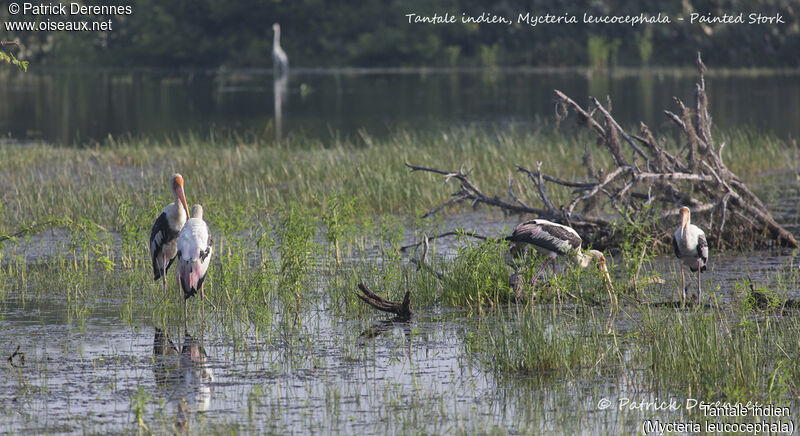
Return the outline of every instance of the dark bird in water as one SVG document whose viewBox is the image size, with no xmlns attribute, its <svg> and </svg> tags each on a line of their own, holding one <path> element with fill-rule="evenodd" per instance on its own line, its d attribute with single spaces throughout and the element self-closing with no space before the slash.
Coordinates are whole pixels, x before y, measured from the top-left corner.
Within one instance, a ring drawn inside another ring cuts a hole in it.
<svg viewBox="0 0 800 436">
<path fill-rule="evenodd" d="M 525 244 L 532 246 L 538 252 L 548 258 L 534 276 L 531 282 L 532 291 L 536 282 L 548 265 L 552 265 L 553 272 L 555 276 L 555 259 L 559 256 L 565 256 L 572 257 L 581 268 L 586 268 L 593 260 L 603 272 L 605 276 L 610 297 L 613 290 L 613 286 L 609 275 L 605 257 L 600 251 L 594 250 L 582 251 L 582 239 L 575 230 L 570 227 L 542 219 L 534 219 L 519 224 L 511 235 L 505 239 L 512 242 L 512 254 L 518 255 L 524 252 Z M 561 302 L 560 291 L 557 291 L 559 302 Z"/>
<path fill-rule="evenodd" d="M 177 254 L 177 240 L 187 218 L 189 212 L 183 189 L 184 181 L 180 174 L 174 174 L 171 179 L 171 187 L 175 201 L 167 205 L 162 211 L 152 226 L 149 241 L 154 280 L 162 279 L 164 290 L 164 295 L 166 299 L 166 273 Z"/>
<path fill-rule="evenodd" d="M 685 304 L 686 298 L 686 287 L 684 273 L 684 265 L 689 267 L 692 272 L 697 272 L 697 286 L 698 292 L 697 297 L 699 303 L 701 300 L 701 286 L 700 273 L 707 269 L 708 255 L 708 246 L 704 232 L 698 227 L 692 224 L 690 210 L 686 207 L 680 208 L 681 219 L 681 223 L 678 229 L 673 233 L 673 246 L 676 257 L 681 261 L 681 284 L 682 300 Z"/>
</svg>

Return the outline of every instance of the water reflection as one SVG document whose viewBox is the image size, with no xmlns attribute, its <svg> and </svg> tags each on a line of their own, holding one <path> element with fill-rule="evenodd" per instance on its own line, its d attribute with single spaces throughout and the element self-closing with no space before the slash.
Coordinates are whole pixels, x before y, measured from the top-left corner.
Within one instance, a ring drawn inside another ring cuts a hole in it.
<svg viewBox="0 0 800 436">
<path fill-rule="evenodd" d="M 283 124 L 283 107 L 286 101 L 288 93 L 288 74 L 279 74 L 274 77 L 273 82 L 274 104 L 274 113 L 275 135 L 276 140 L 280 140 L 282 138 Z"/>
<path fill-rule="evenodd" d="M 553 118 L 552 91 L 558 88 L 582 104 L 590 94 L 604 102 L 606 94 L 613 99 L 615 117 L 625 126 L 637 126 L 640 120 L 655 129 L 665 121 L 662 110 L 674 107 L 672 96 L 693 101 L 695 74 L 648 70 L 632 71 L 625 74 L 589 74 L 579 71 L 499 70 L 474 72 L 381 73 L 342 71 L 292 71 L 292 82 L 314 91 L 292 102 L 291 114 L 286 113 L 288 75 L 275 74 L 270 70 L 216 72 L 144 71 L 61 71 L 21 73 L 8 68 L 0 73 L 0 135 L 20 139 L 40 139 L 60 143 L 80 143 L 128 134 L 151 136 L 171 135 L 189 130 L 207 134 L 212 129 L 263 132 L 265 120 L 274 120 L 276 137 L 293 133 L 326 139 L 332 134 L 353 135 L 362 129 L 376 136 L 401 128 L 432 130 L 472 124 L 503 126 L 513 123 L 530 124 L 536 120 Z M 711 109 L 716 125 L 722 129 L 754 125 L 783 137 L 800 136 L 800 73 L 769 75 L 708 75 Z"/>
<path fill-rule="evenodd" d="M 178 348 L 162 329 L 155 327 L 153 346 L 153 371 L 156 384 L 164 392 L 164 396 L 176 415 L 176 427 L 182 431 L 187 429 L 189 416 L 193 412 L 209 410 L 213 390 L 212 385 L 214 378 L 212 369 L 208 365 L 208 356 L 205 351 L 201 337 L 199 341 L 186 331 L 184 334 L 180 354 Z"/>
<path fill-rule="evenodd" d="M 372 339 L 387 333 L 393 330 L 397 327 L 401 329 L 407 339 L 410 340 L 411 336 L 411 331 L 410 318 L 402 316 L 397 316 L 387 320 L 379 320 L 369 327 L 360 333 L 359 338 L 363 339 Z"/>
</svg>

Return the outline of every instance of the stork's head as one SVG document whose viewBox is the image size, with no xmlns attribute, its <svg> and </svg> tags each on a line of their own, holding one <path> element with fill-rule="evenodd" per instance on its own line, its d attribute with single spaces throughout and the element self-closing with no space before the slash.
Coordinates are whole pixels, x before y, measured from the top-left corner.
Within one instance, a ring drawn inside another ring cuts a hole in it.
<svg viewBox="0 0 800 436">
<path fill-rule="evenodd" d="M 175 202 L 182 206 L 188 217 L 189 211 L 188 206 L 186 201 L 183 187 L 184 183 L 183 177 L 177 173 L 172 176 L 171 181 L 172 188 L 175 199 Z"/>
<path fill-rule="evenodd" d="M 199 204 L 195 204 L 192 206 L 191 213 L 191 218 L 203 219 L 203 209 L 201 205 Z"/>
<path fill-rule="evenodd" d="M 595 250 L 589 250 L 584 253 L 579 252 L 578 259 L 578 263 L 581 268 L 586 268 L 592 260 L 597 264 L 598 269 L 602 271 L 605 277 L 607 285 L 611 291 L 613 291 L 613 287 L 608 270 L 606 259 L 602 252 Z"/>
<path fill-rule="evenodd" d="M 280 25 L 277 23 L 275 23 L 272 25 L 273 31 L 278 32 L 280 31 Z"/>
</svg>

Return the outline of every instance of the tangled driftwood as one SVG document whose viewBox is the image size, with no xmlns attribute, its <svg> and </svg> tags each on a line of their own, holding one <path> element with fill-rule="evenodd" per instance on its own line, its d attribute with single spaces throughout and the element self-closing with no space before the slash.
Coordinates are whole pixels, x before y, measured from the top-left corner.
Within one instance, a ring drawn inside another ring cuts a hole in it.
<svg viewBox="0 0 800 436">
<path fill-rule="evenodd" d="M 668 244 L 676 222 L 665 218 L 677 215 L 680 207 L 686 205 L 692 209 L 692 216 L 706 227 L 710 244 L 718 249 L 745 245 L 798 247 L 798 243 L 794 236 L 775 221 L 762 202 L 723 162 L 722 153 L 725 143 L 716 144 L 713 138 L 704 75 L 706 70 L 699 54 L 696 61 L 699 75 L 695 90 L 694 109 L 690 109 L 679 98 L 674 98 L 678 112 L 665 110 L 663 114 L 679 128 L 682 140 L 681 148 L 672 155 L 643 122 L 639 124 L 639 135 L 627 133 L 612 116 L 610 100 L 603 104 L 595 98 L 590 98 L 591 106 L 584 108 L 557 89 L 555 95 L 559 120 L 571 111 L 577 116 L 579 124 L 595 133 L 599 149 L 609 154 L 616 167 L 606 171 L 594 169 L 589 150 L 584 158 L 588 174 L 585 180 L 573 181 L 543 174 L 540 161 L 534 170 L 518 164 L 516 169 L 535 186 L 542 207 L 531 207 L 513 192 L 510 177 L 506 197 L 488 195 L 470 180 L 470 173 L 463 170 L 451 171 L 405 163 L 413 171 L 431 172 L 459 181 L 459 188 L 450 199 L 431 209 L 425 216 L 434 214 L 450 205 L 467 201 L 500 208 L 508 212 L 528 214 L 569 225 L 576 229 L 585 241 L 599 249 L 613 248 L 621 242 L 612 222 L 619 219 L 635 225 L 634 219 L 648 218 L 654 228 L 649 229 L 661 243 Z M 547 182 L 572 189 L 574 196 L 568 204 L 556 207 L 547 195 Z"/>
</svg>

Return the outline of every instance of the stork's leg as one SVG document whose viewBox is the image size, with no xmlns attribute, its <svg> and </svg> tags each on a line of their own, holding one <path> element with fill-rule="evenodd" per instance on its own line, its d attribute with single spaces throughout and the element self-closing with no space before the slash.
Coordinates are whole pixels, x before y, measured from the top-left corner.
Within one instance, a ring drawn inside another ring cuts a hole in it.
<svg viewBox="0 0 800 436">
<path fill-rule="evenodd" d="M 204 282 L 203 282 L 200 287 L 201 299 L 201 305 L 202 315 L 201 315 L 204 322 L 205 312 L 204 308 L 205 306 L 204 286 Z"/>
<path fill-rule="evenodd" d="M 531 282 L 531 302 L 533 302 L 534 297 L 535 283 L 551 261 L 553 261 L 553 259 L 549 257 L 548 258 L 539 270 L 534 276 Z"/>
<path fill-rule="evenodd" d="M 166 253 L 162 251 L 163 264 L 162 267 L 162 275 L 163 291 L 164 301 L 166 301 L 167 297 L 167 279 L 166 275 L 167 265 Z"/>
<path fill-rule="evenodd" d="M 557 283 L 555 283 L 557 295 L 557 297 L 559 305 L 559 309 L 561 309 L 562 301 L 560 292 L 560 288 L 559 288 Z M 551 263 L 553 274 L 553 279 L 557 279 L 556 267 L 554 258 L 549 258 L 553 261 Z"/>
<path fill-rule="evenodd" d="M 181 285 L 180 274 L 180 270 L 176 265 L 176 275 L 177 279 L 178 287 L 180 291 L 181 299 L 183 300 L 184 310 L 184 321 L 185 327 L 188 327 L 188 317 L 187 300 L 182 286 Z"/>
<path fill-rule="evenodd" d="M 681 303 L 682 301 L 682 306 L 684 306 L 686 302 L 686 291 L 685 284 L 684 271 L 684 267 L 683 263 L 680 264 L 681 268 L 681 294 L 682 298 Z"/>
<path fill-rule="evenodd" d="M 698 289 L 698 303 L 702 302 L 701 301 L 701 268 L 700 270 L 701 265 L 701 261 L 699 258 L 697 261 L 697 265 Z"/>
</svg>

